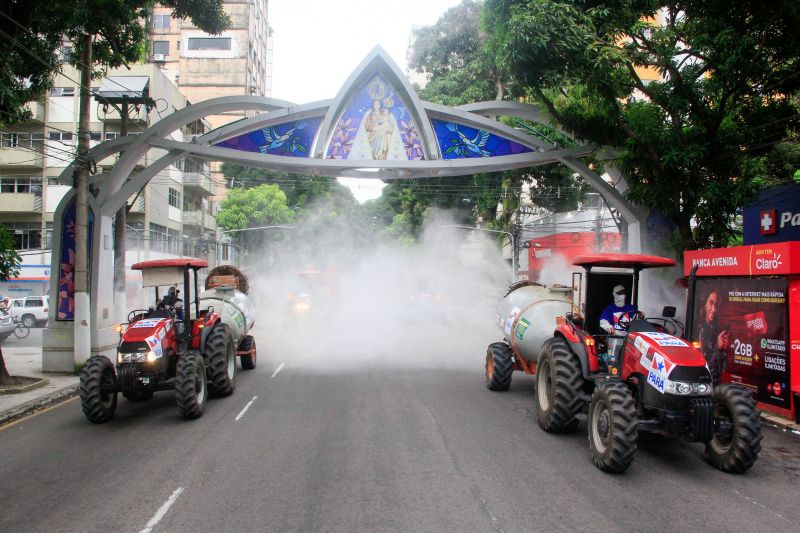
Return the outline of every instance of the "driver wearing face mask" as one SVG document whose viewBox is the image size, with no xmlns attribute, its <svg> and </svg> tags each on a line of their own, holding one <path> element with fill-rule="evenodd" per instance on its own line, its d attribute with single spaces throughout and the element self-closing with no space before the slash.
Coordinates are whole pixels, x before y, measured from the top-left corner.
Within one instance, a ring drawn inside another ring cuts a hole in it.
<svg viewBox="0 0 800 533">
<path fill-rule="evenodd" d="M 599 324 L 604 331 L 612 335 L 624 335 L 627 330 L 627 323 L 636 318 L 637 314 L 637 307 L 630 304 L 626 304 L 626 288 L 622 285 L 616 285 L 613 289 L 613 303 L 607 305 L 601 314 Z"/>
</svg>

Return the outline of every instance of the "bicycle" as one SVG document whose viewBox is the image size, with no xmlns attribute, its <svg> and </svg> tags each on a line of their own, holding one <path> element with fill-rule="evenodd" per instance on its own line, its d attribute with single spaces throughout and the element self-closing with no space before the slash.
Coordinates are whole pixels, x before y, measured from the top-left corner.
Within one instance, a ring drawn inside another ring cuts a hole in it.
<svg viewBox="0 0 800 533">
<path fill-rule="evenodd" d="M 27 337 L 30 332 L 30 328 L 20 321 L 16 321 L 16 323 L 14 331 L 14 335 L 18 338 L 22 339 Z"/>
</svg>

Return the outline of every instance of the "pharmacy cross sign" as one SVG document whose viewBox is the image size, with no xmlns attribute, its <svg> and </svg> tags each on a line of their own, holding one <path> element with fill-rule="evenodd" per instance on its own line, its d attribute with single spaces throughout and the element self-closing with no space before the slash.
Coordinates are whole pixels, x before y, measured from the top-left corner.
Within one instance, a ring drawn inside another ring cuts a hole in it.
<svg viewBox="0 0 800 533">
<path fill-rule="evenodd" d="M 124 293 L 115 294 L 114 302 L 99 299 L 98 294 L 113 294 L 113 269 L 98 267 L 113 263 L 113 217 L 118 210 L 147 185 L 150 180 L 171 165 L 187 157 L 317 176 L 393 179 L 460 176 L 561 163 L 590 183 L 622 218 L 627 226 L 628 252 L 641 252 L 647 212 L 623 198 L 627 183 L 613 165 L 615 153 L 611 148 L 575 142 L 573 147 L 565 148 L 509 125 L 500 118 L 529 121 L 559 130 L 549 113 L 534 105 L 509 101 L 489 101 L 451 107 L 420 100 L 405 75 L 382 48 L 376 46 L 355 69 L 333 99 L 299 105 L 278 99 L 244 95 L 223 97 L 199 102 L 161 118 L 139 135 L 118 138 L 92 147 L 89 157 L 96 162 L 117 160 L 112 167 L 90 178 L 90 208 L 94 218 L 94 229 L 90 243 L 92 352 L 107 355 L 116 346 L 113 309 L 124 308 Z M 191 126 L 209 116 L 244 112 L 247 117 L 198 136 L 190 135 Z M 68 229 L 67 207 L 74 197 L 74 190 L 64 197 L 55 213 L 54 234 L 63 236 Z M 53 332 L 53 342 L 64 343 L 64 352 L 72 352 L 69 324 L 53 320 L 51 324 L 65 331 Z M 55 260 L 51 275 L 51 301 L 56 301 L 60 278 L 69 274 L 69 269 Z M 582 160 L 590 154 L 605 164 L 606 180 Z M 58 178 L 61 184 L 71 184 L 74 167 L 69 165 Z M 62 239 L 54 239 L 53 258 L 62 257 Z M 48 345 L 46 351 L 59 353 L 62 348 Z M 73 371 L 71 363 L 62 370 Z"/>
<path fill-rule="evenodd" d="M 769 210 L 761 211 L 760 216 L 760 231 L 761 235 L 774 235 L 777 231 L 777 212 L 775 209 Z"/>
</svg>

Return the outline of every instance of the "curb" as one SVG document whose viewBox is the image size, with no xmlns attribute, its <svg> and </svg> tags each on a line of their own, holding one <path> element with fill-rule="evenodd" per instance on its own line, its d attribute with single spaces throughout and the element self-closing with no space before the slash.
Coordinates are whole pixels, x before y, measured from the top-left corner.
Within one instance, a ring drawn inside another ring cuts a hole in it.
<svg viewBox="0 0 800 533">
<path fill-rule="evenodd" d="M 43 409 L 70 399 L 78 393 L 78 383 L 55 391 L 39 398 L 34 399 L 0 413 L 0 426 L 2 426 Z"/>
<path fill-rule="evenodd" d="M 800 425 L 790 419 L 761 411 L 761 421 L 779 429 L 797 434 L 800 434 Z"/>
<path fill-rule="evenodd" d="M 31 377 L 15 375 L 14 377 L 27 379 L 32 381 L 24 385 L 8 386 L 1 391 L 0 390 L 0 395 L 19 394 L 41 387 L 49 383 L 49 379 L 43 378 L 31 378 Z"/>
</svg>

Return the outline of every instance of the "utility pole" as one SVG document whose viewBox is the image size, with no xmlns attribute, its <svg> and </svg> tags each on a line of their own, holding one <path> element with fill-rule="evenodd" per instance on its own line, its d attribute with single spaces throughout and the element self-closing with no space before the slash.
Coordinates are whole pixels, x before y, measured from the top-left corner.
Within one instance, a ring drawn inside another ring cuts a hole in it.
<svg viewBox="0 0 800 533">
<path fill-rule="evenodd" d="M 118 210 L 115 217 L 114 230 L 114 284 L 113 282 L 115 316 L 119 319 L 124 316 L 126 304 L 125 266 L 126 248 L 126 222 L 128 207 L 127 200 Z M 118 108 L 120 115 L 121 122 L 120 127 L 120 136 L 125 137 L 128 135 L 129 101 L 125 95 L 121 104 Z"/>
<path fill-rule="evenodd" d="M 75 261 L 74 324 L 74 363 L 81 364 L 91 356 L 91 314 L 88 272 L 88 198 L 90 134 L 90 104 L 92 49 L 92 36 L 87 33 L 83 37 L 79 106 L 78 151 L 75 163 L 76 213 L 76 227 L 75 231 L 76 245 Z"/>
<path fill-rule="evenodd" d="M 127 248 L 126 239 L 127 215 L 133 204 L 128 205 L 127 201 L 116 211 L 114 226 L 114 271 L 113 296 L 115 316 L 117 321 L 122 321 L 126 315 L 126 284 L 125 280 L 126 252 Z M 114 96 L 106 96 L 102 92 L 95 98 L 102 103 L 105 110 L 109 105 L 117 110 L 120 116 L 120 137 L 128 137 L 128 126 L 131 105 L 143 105 L 148 108 L 154 106 L 154 102 L 144 91 L 140 96 L 125 94 Z"/>
</svg>

